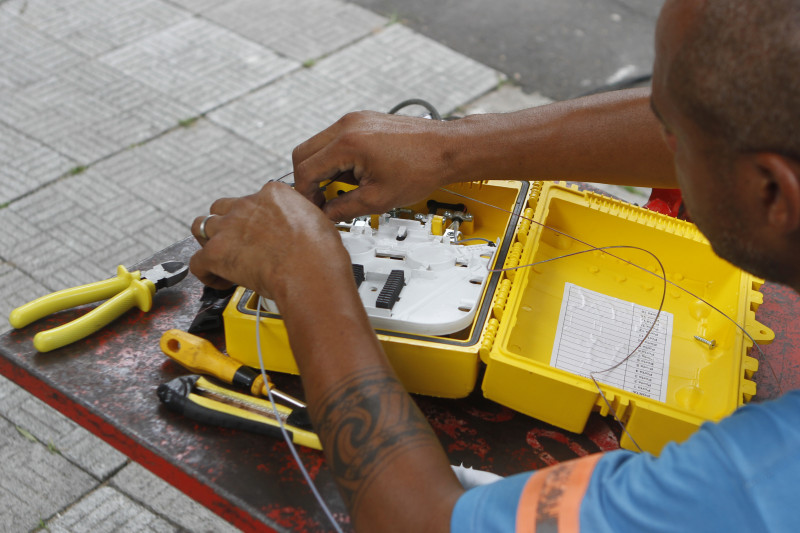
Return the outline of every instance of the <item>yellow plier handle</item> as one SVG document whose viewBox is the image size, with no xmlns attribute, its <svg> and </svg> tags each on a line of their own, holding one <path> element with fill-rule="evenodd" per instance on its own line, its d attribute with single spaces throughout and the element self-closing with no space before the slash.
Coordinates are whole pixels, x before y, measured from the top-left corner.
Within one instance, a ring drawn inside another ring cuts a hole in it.
<svg viewBox="0 0 800 533">
<path fill-rule="evenodd" d="M 69 344 L 94 333 L 120 316 L 134 306 L 146 312 L 152 307 L 152 299 L 157 287 L 152 281 L 142 279 L 139 271 L 129 272 L 121 264 L 117 269 L 117 276 L 106 280 L 60 291 L 41 297 L 13 310 L 9 317 L 10 325 L 18 329 L 55 312 L 102 300 L 108 300 L 96 308 L 75 320 L 61 326 L 37 333 L 32 341 L 39 352 L 46 352 Z"/>
</svg>

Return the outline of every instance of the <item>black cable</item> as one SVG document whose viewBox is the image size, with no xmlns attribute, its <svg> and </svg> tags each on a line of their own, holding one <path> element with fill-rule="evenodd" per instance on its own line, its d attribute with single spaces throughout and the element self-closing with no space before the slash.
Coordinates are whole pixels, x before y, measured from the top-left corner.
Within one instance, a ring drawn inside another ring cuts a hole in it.
<svg viewBox="0 0 800 533">
<path fill-rule="evenodd" d="M 601 93 L 615 91 L 634 87 L 646 82 L 649 82 L 652 78 L 652 73 L 650 73 L 623 79 L 613 83 L 604 85 L 578 95 L 577 97 L 583 97 Z"/>
<path fill-rule="evenodd" d="M 431 116 L 432 120 L 442 120 L 442 116 L 434 106 L 428 102 L 424 100 L 416 98 L 412 98 L 401 102 L 393 107 L 387 114 L 396 114 L 400 110 L 406 107 L 413 105 L 418 105 L 423 107 L 427 109 Z"/>
<path fill-rule="evenodd" d="M 469 238 L 458 240 L 453 242 L 453 244 L 461 244 L 466 242 L 477 241 L 482 241 L 487 243 L 490 247 L 494 247 L 496 246 L 495 242 L 494 242 L 489 239 L 478 237 L 471 237 L 473 238 Z"/>
</svg>

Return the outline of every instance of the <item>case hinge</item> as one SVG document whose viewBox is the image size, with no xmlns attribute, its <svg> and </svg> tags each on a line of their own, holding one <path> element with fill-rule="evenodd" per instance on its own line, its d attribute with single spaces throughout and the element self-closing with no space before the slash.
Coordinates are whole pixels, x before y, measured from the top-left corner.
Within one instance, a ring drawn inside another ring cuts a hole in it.
<svg viewBox="0 0 800 533">
<path fill-rule="evenodd" d="M 484 364 L 488 364 L 489 359 L 489 355 L 493 346 L 499 327 L 499 321 L 495 318 L 490 318 L 485 328 L 479 352 L 479 355 Z"/>
<path fill-rule="evenodd" d="M 756 393 L 756 382 L 746 379 L 742 379 L 741 385 L 742 403 L 749 402 Z"/>
<path fill-rule="evenodd" d="M 631 413 L 629 410 L 633 405 L 628 397 L 616 394 L 612 391 L 608 391 L 604 389 L 602 395 L 598 393 L 595 405 L 595 409 L 602 416 L 608 416 L 611 412 L 608 406 L 611 406 L 617 418 L 625 423 L 630 417 Z"/>
<path fill-rule="evenodd" d="M 532 224 L 532 220 L 534 215 L 534 209 L 530 208 L 525 209 L 522 215 L 522 219 L 520 223 L 517 236 L 517 240 L 524 245 L 527 242 Z"/>
<path fill-rule="evenodd" d="M 504 269 L 513 269 L 519 266 L 520 260 L 524 246 L 522 242 L 515 242 L 510 248 L 503 266 Z M 504 274 L 508 280 L 513 280 L 516 274 L 517 270 L 505 270 Z"/>
<path fill-rule="evenodd" d="M 498 320 L 502 320 L 503 313 L 511 288 L 512 283 L 510 279 L 503 279 L 500 283 L 495 295 L 492 307 L 493 316 Z"/>
</svg>

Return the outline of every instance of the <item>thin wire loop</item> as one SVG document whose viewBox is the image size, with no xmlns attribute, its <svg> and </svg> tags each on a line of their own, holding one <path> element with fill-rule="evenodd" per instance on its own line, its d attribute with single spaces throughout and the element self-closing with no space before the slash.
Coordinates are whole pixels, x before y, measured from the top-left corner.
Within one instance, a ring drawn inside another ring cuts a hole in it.
<svg viewBox="0 0 800 533">
<path fill-rule="evenodd" d="M 275 417 L 278 420 L 282 434 L 299 468 L 312 492 L 331 524 L 338 533 L 342 533 L 341 528 L 323 499 L 300 458 L 298 453 L 287 432 L 282 418 L 280 415 L 276 405 L 269 380 L 266 374 L 261 347 L 260 331 L 261 317 L 261 310 L 263 303 L 263 297 L 259 295 L 257 302 L 255 329 L 256 329 L 256 340 L 259 363 L 261 373 Z"/>
<path fill-rule="evenodd" d="M 644 343 L 650 335 L 657 324 L 664 306 L 667 284 L 671 285 L 710 307 L 729 321 L 745 335 L 760 354 L 760 360 L 766 363 L 777 385 L 779 392 L 783 393 L 782 388 L 773 367 L 754 338 L 746 329 L 735 320 L 713 304 L 689 290 L 667 279 L 665 270 L 661 261 L 655 254 L 641 247 L 622 245 L 598 247 L 572 235 L 525 216 L 494 205 L 445 188 L 441 186 L 440 190 L 461 198 L 516 216 L 540 227 L 564 236 L 588 247 L 589 249 L 571 253 L 533 263 L 498 269 L 487 269 L 491 272 L 503 272 L 531 267 L 541 264 L 593 251 L 599 251 L 637 268 L 660 279 L 663 283 L 662 298 L 655 317 L 648 331 L 639 344 L 623 359 L 611 367 L 598 371 L 590 372 L 589 375 L 613 417 L 620 425 L 622 429 L 641 453 L 642 449 L 628 430 L 626 425 L 617 414 L 611 405 L 595 376 L 616 369 L 632 357 Z M 658 262 L 661 275 L 633 262 L 607 251 L 607 249 L 623 248 L 636 249 L 649 254 Z"/>
</svg>

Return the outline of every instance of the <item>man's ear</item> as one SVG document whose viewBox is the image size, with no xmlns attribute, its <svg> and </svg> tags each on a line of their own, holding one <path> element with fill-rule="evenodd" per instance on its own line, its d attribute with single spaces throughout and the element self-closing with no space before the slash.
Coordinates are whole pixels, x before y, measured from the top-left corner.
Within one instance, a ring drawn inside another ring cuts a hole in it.
<svg viewBox="0 0 800 533">
<path fill-rule="evenodd" d="M 762 152 L 754 155 L 752 162 L 754 166 L 753 170 L 760 174 L 759 180 L 762 205 L 765 210 L 766 222 L 774 230 L 780 233 L 792 233 L 800 229 L 800 164 L 788 157 L 774 153 Z"/>
</svg>

